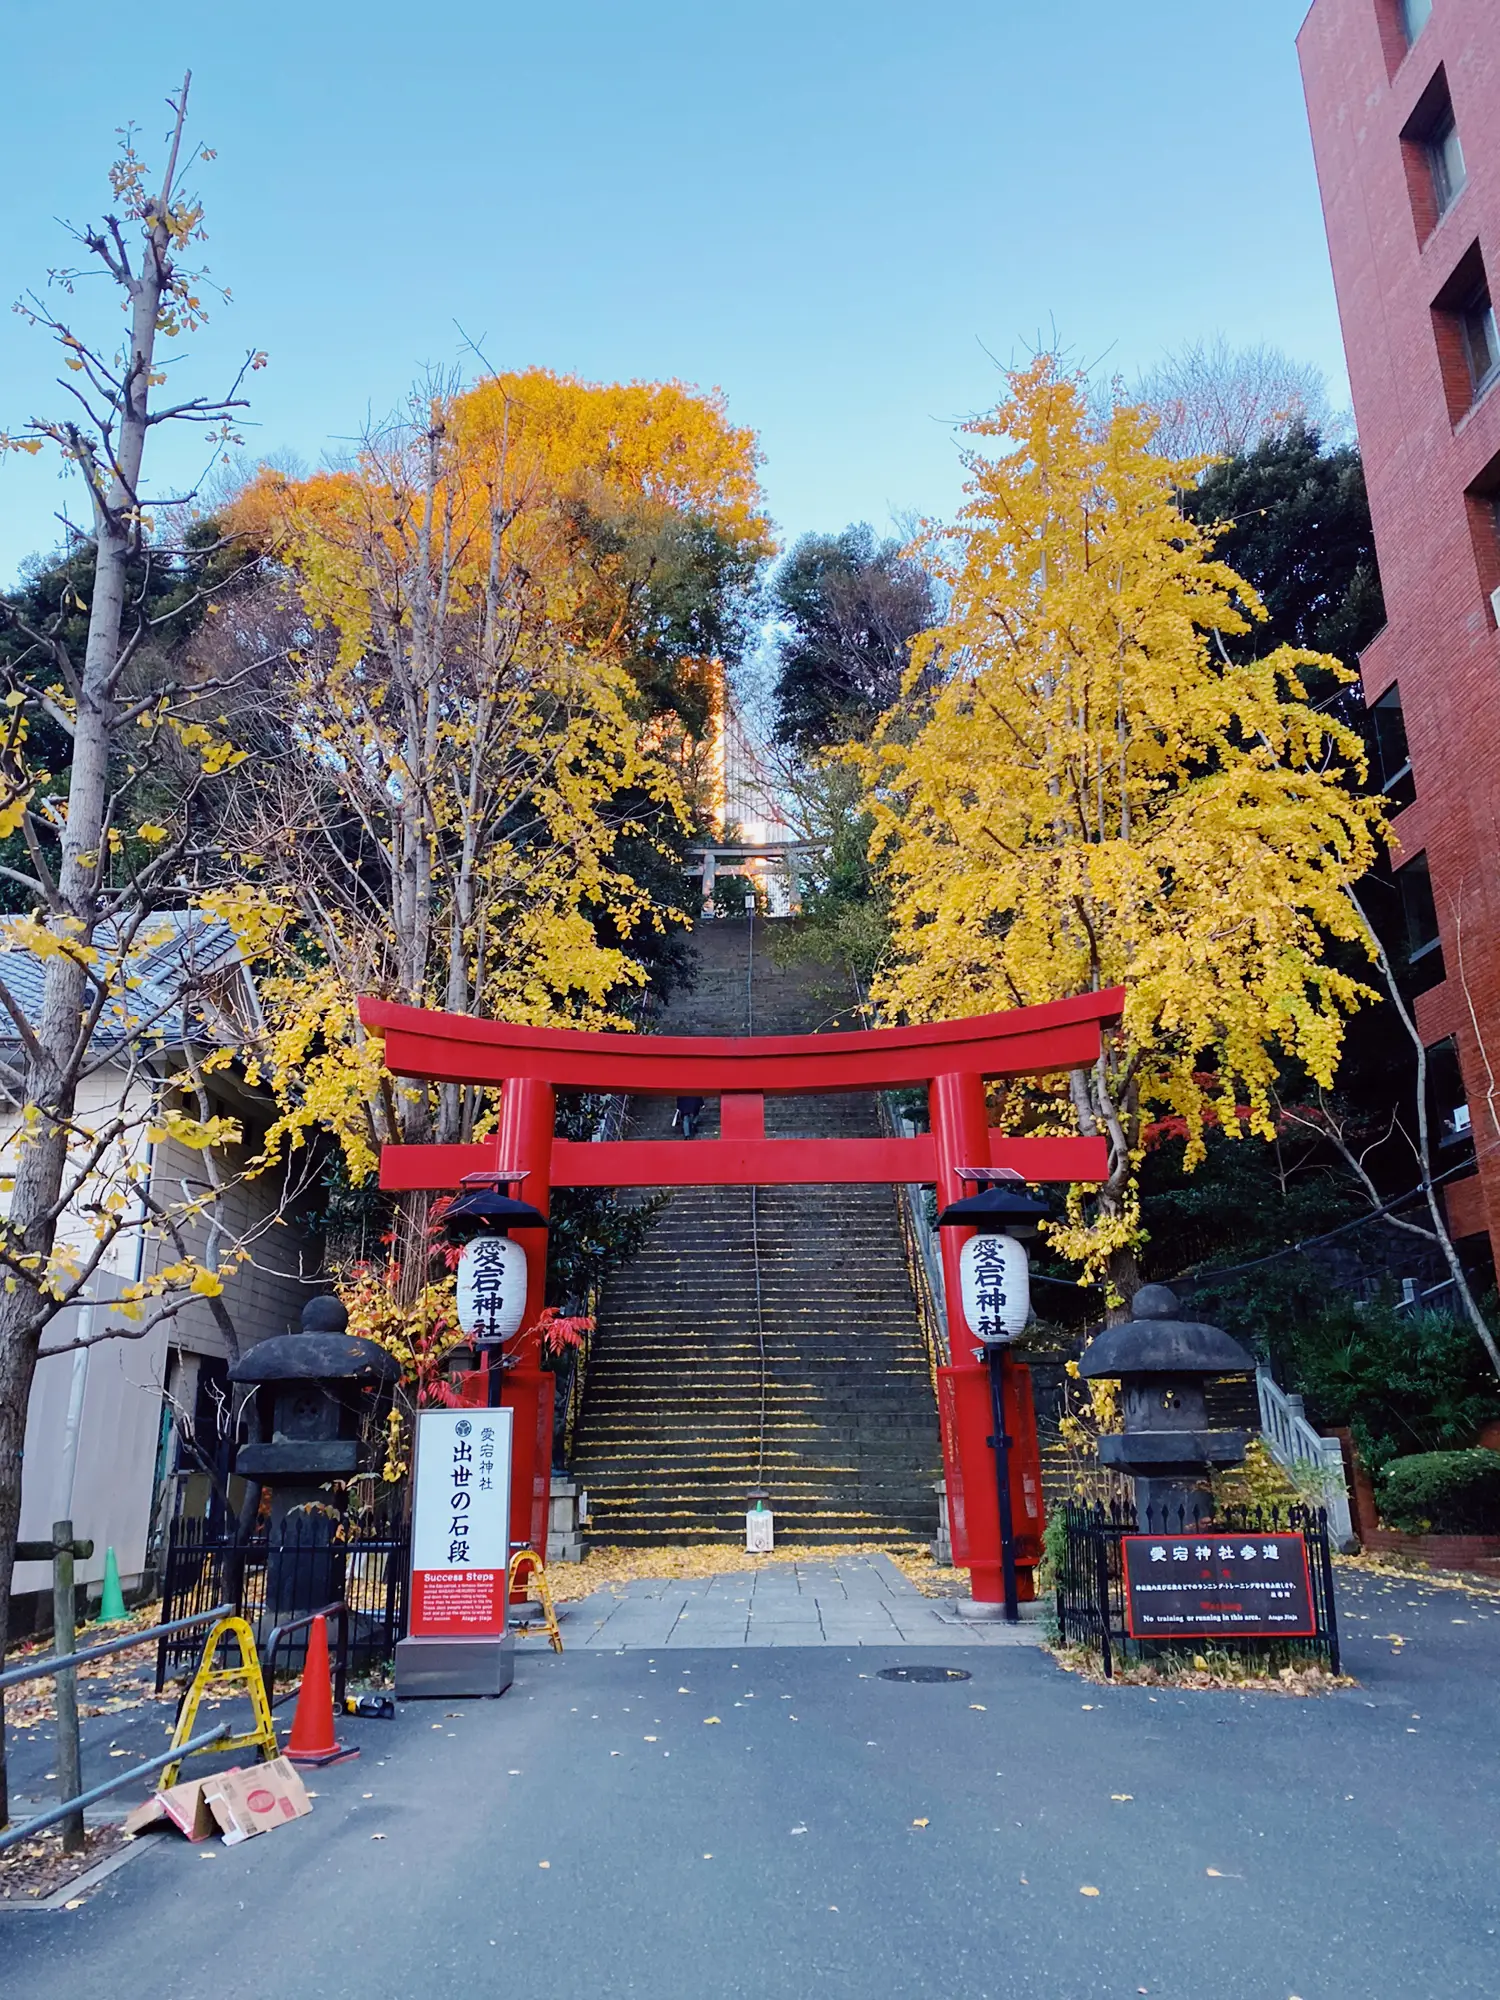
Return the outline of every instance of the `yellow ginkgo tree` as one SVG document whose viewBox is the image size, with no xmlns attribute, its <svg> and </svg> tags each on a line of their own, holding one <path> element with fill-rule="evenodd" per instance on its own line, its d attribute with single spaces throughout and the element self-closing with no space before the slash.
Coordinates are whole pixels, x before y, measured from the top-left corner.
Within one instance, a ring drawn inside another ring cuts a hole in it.
<svg viewBox="0 0 1500 2000">
<path fill-rule="evenodd" d="M 644 982 L 631 937 L 685 919 L 653 899 L 621 858 L 622 843 L 648 844 L 662 823 L 686 823 L 679 744 L 627 666 L 650 586 L 650 559 L 631 565 L 631 538 L 610 524 L 626 518 L 636 538 L 689 520 L 756 564 L 770 541 L 758 504 L 754 437 L 728 424 L 718 398 L 669 383 L 594 386 L 537 369 L 491 377 L 468 389 L 429 383 L 395 422 L 368 437 L 348 468 L 293 482 L 265 472 L 237 501 L 233 520 L 264 556 L 269 588 L 297 629 L 288 670 L 266 702 L 261 759 L 234 801 L 231 839 L 284 922 L 282 961 L 262 979 L 270 1074 L 285 1114 L 272 1141 L 318 1126 L 337 1135 L 354 1178 L 367 1176 L 385 1142 L 464 1141 L 481 1129 L 489 1108 L 476 1092 L 395 1082 L 357 1022 L 361 994 L 518 1021 L 628 1027 L 619 1000 Z M 407 1266 L 418 1267 L 421 1203 L 411 1204 L 401 1234 Z"/>
<path fill-rule="evenodd" d="M 1134 1288 L 1141 1235 L 1136 1178 L 1149 1121 L 1170 1115 L 1183 1121 L 1189 1168 L 1202 1156 L 1206 1124 L 1270 1136 L 1278 1062 L 1292 1058 L 1320 1083 L 1331 1082 L 1346 1018 L 1370 992 L 1330 957 L 1330 941 L 1366 942 L 1345 892 L 1371 866 L 1382 831 L 1382 806 L 1356 788 L 1364 757 L 1358 735 L 1307 699 L 1310 673 L 1349 675 L 1336 661 L 1282 646 L 1248 665 L 1230 665 L 1216 634 L 1246 634 L 1263 615 L 1253 590 L 1214 556 L 1214 532 L 1184 519 L 1177 498 L 1202 467 L 1155 454 L 1150 413 L 1117 407 L 1103 424 L 1091 414 L 1083 384 L 1046 355 L 1009 377 L 1009 394 L 993 414 L 970 424 L 968 499 L 952 528 L 929 530 L 924 551 L 949 595 L 945 621 L 916 642 L 907 699 L 886 718 L 867 762 L 876 847 L 891 896 L 892 946 L 875 992 L 886 1011 L 916 1020 L 1024 1005 L 1119 985 L 1125 989 L 1123 1025 L 1096 1064 L 1010 1101 L 1009 1116 L 1107 1139 L 1110 1177 L 1099 1190 L 1077 1189 L 1053 1244 L 1122 1296 Z"/>
</svg>

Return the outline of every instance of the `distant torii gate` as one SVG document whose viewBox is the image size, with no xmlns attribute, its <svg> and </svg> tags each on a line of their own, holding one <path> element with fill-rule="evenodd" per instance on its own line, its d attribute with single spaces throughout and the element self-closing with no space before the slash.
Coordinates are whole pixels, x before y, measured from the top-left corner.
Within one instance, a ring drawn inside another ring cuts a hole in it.
<svg viewBox="0 0 1500 2000">
<path fill-rule="evenodd" d="M 525 1198 L 546 1214 L 552 1187 L 935 1183 L 940 1205 L 963 1198 L 959 1168 L 1011 1168 L 1030 1182 L 1101 1182 L 1108 1174 L 1104 1139 L 1077 1137 L 1010 1138 L 988 1125 L 984 1082 L 1091 1066 L 1099 1058 L 1103 1030 L 1120 1018 L 1124 992 L 1116 989 L 1029 1008 L 924 1026 L 789 1037 L 639 1037 L 513 1025 L 363 999 L 360 1019 L 384 1044 L 388 1069 L 410 1079 L 500 1089 L 500 1119 L 496 1138 L 473 1145 L 384 1147 L 380 1185 L 390 1191 L 456 1191 L 464 1174 L 525 1167 Z M 989 1377 L 963 1327 L 958 1253 L 970 1230 L 942 1231 L 942 1265 L 948 1308 L 950 1364 L 940 1375 L 941 1433 L 955 1561 L 970 1568 L 975 1601 L 999 1604 L 1003 1595 Z M 718 1140 L 581 1142 L 555 1137 L 555 1095 L 558 1087 L 637 1096 L 716 1095 L 722 1108 Z M 771 1139 L 764 1133 L 765 1096 L 880 1091 L 918 1084 L 929 1091 L 930 1133 L 898 1138 Z M 551 1379 L 541 1367 L 540 1339 L 531 1337 L 503 1382 L 504 1403 L 515 1409 L 512 1520 L 543 1551 L 550 1479 Z M 1013 1499 L 1025 1596 L 1039 1555 L 1042 1514 L 1039 1460 L 1028 1370 L 1015 1364 L 1006 1370 Z M 533 1324 L 544 1303 L 546 1238 L 541 1231 L 516 1231 L 530 1267 L 526 1324 Z"/>
</svg>

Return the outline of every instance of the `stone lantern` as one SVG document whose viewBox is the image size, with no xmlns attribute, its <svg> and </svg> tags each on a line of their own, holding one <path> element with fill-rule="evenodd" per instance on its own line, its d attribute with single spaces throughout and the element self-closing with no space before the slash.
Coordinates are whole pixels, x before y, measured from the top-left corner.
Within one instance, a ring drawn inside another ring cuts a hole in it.
<svg viewBox="0 0 1500 2000">
<path fill-rule="evenodd" d="M 272 1489 L 265 1613 L 269 1624 L 306 1614 L 337 1597 L 335 1532 L 344 1509 L 325 1489 L 331 1480 L 347 1480 L 360 1470 L 360 1433 L 372 1411 L 382 1412 L 400 1370 L 396 1359 L 373 1341 L 347 1334 L 348 1311 L 335 1296 L 311 1298 L 303 1308 L 301 1331 L 261 1341 L 230 1368 L 231 1381 L 253 1386 L 260 1413 L 263 1442 L 240 1445 L 236 1458 L 236 1472 Z"/>
<path fill-rule="evenodd" d="M 1090 1345 L 1079 1366 L 1084 1379 L 1119 1378 L 1122 1388 L 1124 1431 L 1099 1439 L 1099 1461 L 1134 1478 L 1138 1521 L 1143 1530 L 1163 1530 L 1180 1508 L 1189 1522 L 1211 1514 L 1210 1473 L 1243 1462 L 1250 1433 L 1210 1429 L 1204 1393 L 1209 1379 L 1254 1374 L 1255 1358 L 1222 1328 L 1178 1317 L 1180 1303 L 1168 1286 L 1147 1285 L 1134 1294 L 1132 1320 L 1103 1330 Z"/>
</svg>

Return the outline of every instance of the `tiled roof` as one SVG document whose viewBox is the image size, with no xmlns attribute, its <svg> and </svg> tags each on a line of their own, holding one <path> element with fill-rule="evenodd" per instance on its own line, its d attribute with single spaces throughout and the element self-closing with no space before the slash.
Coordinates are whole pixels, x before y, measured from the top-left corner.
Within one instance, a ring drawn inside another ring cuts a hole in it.
<svg viewBox="0 0 1500 2000">
<path fill-rule="evenodd" d="M 94 1038 L 96 1048 L 119 1044 L 135 1033 L 162 1050 L 182 1045 L 185 1039 L 217 1038 L 211 1019 L 224 1011 L 212 989 L 239 963 L 237 942 L 231 927 L 195 911 L 155 912 L 139 929 L 144 942 L 131 947 L 126 959 L 126 976 L 140 983 L 116 994 L 102 1016 Z M 4 922 L 0 919 L 0 978 L 29 1022 L 38 1021 L 45 982 L 45 962 L 29 949 L 7 945 Z M 0 1009 L 0 1043 L 14 1044 L 17 1038 L 8 1013 Z M 118 950 L 117 935 L 102 927 L 98 947 L 109 958 Z"/>
</svg>

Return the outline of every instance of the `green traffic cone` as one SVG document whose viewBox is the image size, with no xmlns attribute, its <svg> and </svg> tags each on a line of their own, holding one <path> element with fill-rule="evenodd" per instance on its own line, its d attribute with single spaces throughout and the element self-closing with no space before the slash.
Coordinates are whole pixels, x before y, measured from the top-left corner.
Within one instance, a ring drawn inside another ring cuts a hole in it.
<svg viewBox="0 0 1500 2000">
<path fill-rule="evenodd" d="M 97 1622 L 104 1624 L 126 1620 L 128 1614 L 121 1587 L 116 1554 L 112 1545 L 106 1550 L 105 1567 L 101 1598 Z"/>
</svg>

